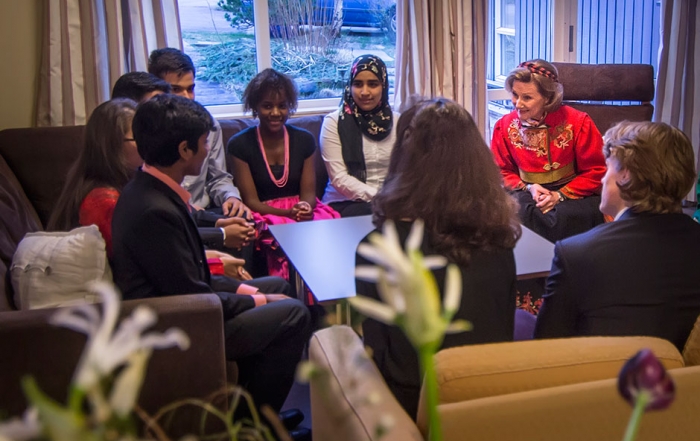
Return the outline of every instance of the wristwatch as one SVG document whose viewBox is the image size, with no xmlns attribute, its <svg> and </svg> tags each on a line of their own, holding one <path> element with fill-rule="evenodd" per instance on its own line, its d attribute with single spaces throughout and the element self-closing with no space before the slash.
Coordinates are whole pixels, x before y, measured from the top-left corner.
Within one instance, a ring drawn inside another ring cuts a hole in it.
<svg viewBox="0 0 700 441">
<path fill-rule="evenodd" d="M 558 200 L 559 202 L 563 202 L 565 199 L 565 198 L 561 191 L 556 191 L 556 192 L 558 195 Z"/>
</svg>

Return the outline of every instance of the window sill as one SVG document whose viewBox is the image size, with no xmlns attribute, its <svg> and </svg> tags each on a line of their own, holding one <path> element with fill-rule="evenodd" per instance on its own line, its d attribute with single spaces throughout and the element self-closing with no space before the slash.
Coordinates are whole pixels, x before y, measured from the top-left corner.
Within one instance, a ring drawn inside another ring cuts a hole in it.
<svg viewBox="0 0 700 441">
<path fill-rule="evenodd" d="M 340 98 L 330 98 L 328 99 L 322 99 L 299 101 L 297 110 L 294 114 L 295 116 L 316 115 L 325 115 L 337 109 L 339 104 Z M 225 119 L 252 118 L 251 112 L 244 113 L 242 104 L 235 104 L 231 105 L 219 105 L 205 106 L 210 113 L 217 119 Z"/>
</svg>

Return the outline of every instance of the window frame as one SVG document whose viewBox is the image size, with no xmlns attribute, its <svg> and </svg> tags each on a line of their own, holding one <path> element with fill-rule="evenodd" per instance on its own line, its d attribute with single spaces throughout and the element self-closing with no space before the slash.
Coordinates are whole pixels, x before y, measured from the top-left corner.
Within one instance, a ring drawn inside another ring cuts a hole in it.
<svg viewBox="0 0 700 441">
<path fill-rule="evenodd" d="M 503 10 L 503 4 L 504 0 L 496 0 L 494 6 L 494 23 L 496 23 L 494 30 L 495 41 L 493 42 L 494 60 L 502 60 L 502 47 L 505 37 L 515 37 L 515 27 L 504 27 Z M 494 74 L 495 80 L 492 81 L 498 84 L 502 84 L 505 80 L 507 76 L 507 72 L 502 72 L 501 69 L 502 68 L 501 63 L 494 63 Z"/>
<path fill-rule="evenodd" d="M 254 33 L 257 57 L 256 55 L 257 72 L 272 67 L 271 43 L 269 29 L 269 5 L 268 0 L 253 0 L 254 16 Z M 337 109 L 342 98 L 342 97 L 309 99 L 299 100 L 297 109 L 294 115 L 310 115 L 327 114 Z M 205 105 L 205 108 L 217 119 L 253 117 L 250 113 L 244 113 L 242 102 L 237 104 L 211 105 Z M 394 99 L 394 94 L 388 96 L 391 103 Z"/>
<path fill-rule="evenodd" d="M 553 0 L 553 10 L 551 27 L 553 33 L 552 50 L 553 56 L 551 61 L 558 62 L 576 62 L 576 33 L 578 4 L 578 0 Z M 497 101 L 510 99 L 510 94 L 503 87 L 487 89 L 487 101 Z M 495 0 L 494 5 L 494 22 L 500 24 L 500 16 L 501 0 Z M 501 76 L 495 74 L 497 70 L 494 64 L 494 75 L 497 80 L 490 82 L 491 86 L 497 84 Z M 496 43 L 494 40 L 494 63 L 497 55 L 501 50 L 496 48 Z M 573 41 L 569 42 L 569 37 L 573 38 Z M 504 81 L 507 76 L 502 76 Z M 515 29 L 513 29 L 513 35 L 515 35 Z"/>
</svg>

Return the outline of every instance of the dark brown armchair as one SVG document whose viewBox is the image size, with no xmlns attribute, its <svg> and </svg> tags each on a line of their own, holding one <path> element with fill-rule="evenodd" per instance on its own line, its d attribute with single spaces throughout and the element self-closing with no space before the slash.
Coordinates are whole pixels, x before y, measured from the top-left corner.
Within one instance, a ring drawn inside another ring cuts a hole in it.
<svg viewBox="0 0 700 441">
<path fill-rule="evenodd" d="M 643 64 L 595 64 L 553 63 L 559 71 L 559 80 L 562 84 L 564 89 L 564 103 L 589 114 L 599 130 L 603 134 L 616 123 L 624 120 L 635 121 L 651 121 L 654 109 L 652 103 L 655 92 L 653 66 Z M 609 103 L 612 101 L 633 102 L 629 104 Z"/>
<path fill-rule="evenodd" d="M 158 314 L 158 322 L 152 329 L 162 332 L 172 327 L 178 327 L 188 334 L 191 346 L 185 351 L 175 348 L 154 351 L 149 363 L 139 402 L 140 406 L 151 415 L 167 404 L 186 398 L 207 399 L 210 395 L 224 390 L 227 384 L 227 369 L 224 350 L 223 320 L 220 300 L 213 294 L 198 294 L 123 302 L 121 316 L 129 315 L 137 305 L 146 304 Z M 51 309 L 0 312 L 0 402 L 0 416 L 20 415 L 28 406 L 21 388 L 21 379 L 26 375 L 33 376 L 43 392 L 61 403 L 65 403 L 69 384 L 84 347 L 86 339 L 83 334 L 49 324 L 48 320 L 57 310 Z M 172 434 L 196 433 L 200 422 L 200 413 L 188 408 L 186 412 L 178 414 L 167 433 Z"/>
</svg>

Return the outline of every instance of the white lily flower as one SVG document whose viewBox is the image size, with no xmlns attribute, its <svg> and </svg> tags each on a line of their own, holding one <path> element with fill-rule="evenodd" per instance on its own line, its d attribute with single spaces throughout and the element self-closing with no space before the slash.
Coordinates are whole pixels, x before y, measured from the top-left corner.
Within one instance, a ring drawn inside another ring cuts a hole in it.
<svg viewBox="0 0 700 441">
<path fill-rule="evenodd" d="M 34 407 L 29 407 L 24 413 L 21 419 L 19 418 L 13 418 L 0 424 L 0 441 L 21 441 L 35 439 L 39 438 L 42 432 L 42 429 L 38 418 L 39 414 L 37 409 Z"/>
<path fill-rule="evenodd" d="M 114 383 L 109 400 L 110 407 L 118 416 L 123 418 L 129 415 L 133 409 L 143 382 L 147 365 L 152 351 L 149 349 L 135 351 L 131 354 L 128 366 L 119 374 Z"/>
<path fill-rule="evenodd" d="M 79 388 L 86 391 L 98 384 L 100 378 L 111 374 L 114 369 L 132 361 L 132 354 L 138 351 L 150 349 L 177 346 L 184 350 L 189 347 L 189 340 L 185 333 L 178 329 L 170 329 L 164 333 L 150 333 L 142 336 L 143 331 L 155 323 L 156 319 L 155 313 L 147 306 L 140 306 L 135 309 L 130 317 L 124 319 L 115 333 L 114 330 L 119 313 L 119 297 L 112 286 L 103 282 L 97 282 L 90 287 L 101 297 L 103 305 L 103 316 L 101 322 L 96 305 L 79 305 L 61 309 L 51 319 L 52 324 L 66 327 L 88 334 L 88 340 L 74 377 L 74 384 Z"/>
<path fill-rule="evenodd" d="M 458 332 L 469 329 L 469 324 L 462 321 L 450 323 L 459 306 L 461 298 L 461 271 L 454 265 L 448 265 L 444 301 L 441 307 L 437 284 L 430 270 L 446 266 L 448 260 L 441 256 L 422 256 L 420 249 L 423 239 L 424 223 L 417 219 L 413 224 L 406 242 L 406 253 L 402 248 L 393 222 L 389 221 L 385 222 L 382 235 L 376 234 L 369 237 L 370 244 L 361 244 L 358 248 L 358 253 L 379 265 L 374 267 L 360 265 L 356 270 L 356 276 L 363 280 L 376 282 L 379 294 L 382 302 L 360 296 L 349 299 L 350 304 L 363 314 L 379 321 L 400 326 L 415 347 L 440 344 L 445 332 Z"/>
</svg>

